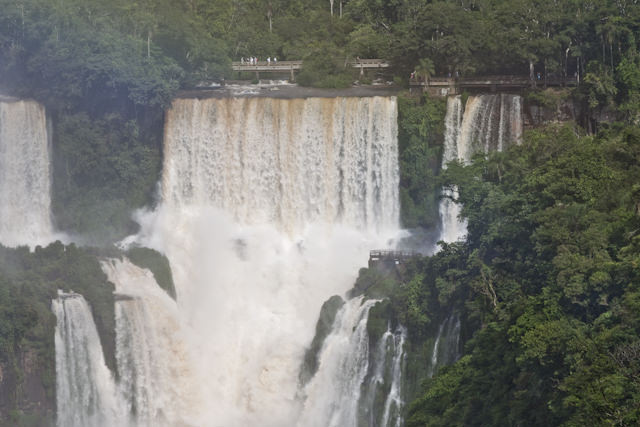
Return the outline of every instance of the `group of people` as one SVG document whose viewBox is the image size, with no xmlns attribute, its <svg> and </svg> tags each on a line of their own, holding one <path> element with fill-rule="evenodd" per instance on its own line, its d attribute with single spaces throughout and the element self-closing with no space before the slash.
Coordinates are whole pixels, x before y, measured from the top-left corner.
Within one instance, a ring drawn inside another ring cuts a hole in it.
<svg viewBox="0 0 640 427">
<path fill-rule="evenodd" d="M 241 60 L 241 64 L 244 65 L 258 65 L 258 58 L 256 57 L 252 57 L 246 58 L 242 57 Z M 271 65 L 272 61 L 276 66 L 277 62 L 277 58 L 274 56 L 273 58 L 269 57 L 266 59 L 267 65 Z"/>
</svg>

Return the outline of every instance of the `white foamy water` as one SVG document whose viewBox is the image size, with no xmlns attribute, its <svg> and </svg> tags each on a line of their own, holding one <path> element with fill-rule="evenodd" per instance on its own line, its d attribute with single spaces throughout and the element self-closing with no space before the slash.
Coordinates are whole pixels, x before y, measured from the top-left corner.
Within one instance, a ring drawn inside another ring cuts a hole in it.
<svg viewBox="0 0 640 427">
<path fill-rule="evenodd" d="M 121 426 L 129 424 L 125 409 L 125 404 L 118 390 L 111 373 L 105 363 L 102 348 L 89 306 L 83 297 L 78 294 L 58 291 L 58 298 L 52 301 L 52 308 L 57 320 L 55 331 L 57 422 L 58 427 L 88 427 Z"/>
<path fill-rule="evenodd" d="M 378 230 L 398 227 L 398 214 L 397 111 L 395 98 L 369 98 L 317 98 L 288 100 L 265 98 L 240 98 L 199 100 L 177 99 L 168 114 L 165 129 L 165 166 L 163 176 L 163 199 L 167 205 L 179 208 L 190 206 L 210 206 L 222 209 L 242 224 L 269 224 L 288 232 L 301 231 L 307 224 L 318 222 L 349 225 L 363 230 Z"/>
<path fill-rule="evenodd" d="M 446 169 L 447 163 L 457 159 L 464 164 L 470 163 L 475 153 L 487 153 L 491 151 L 501 151 L 511 143 L 518 143 L 522 137 L 522 105 L 521 97 L 516 95 L 500 94 L 498 95 L 481 95 L 468 97 L 463 115 L 461 96 L 449 97 L 447 103 L 447 111 L 445 119 L 445 132 L 442 168 Z M 439 208 L 441 220 L 441 234 L 439 239 L 448 243 L 460 240 L 465 237 L 467 229 L 466 220 L 459 220 L 460 206 L 452 201 L 458 198 L 458 188 L 445 189 Z"/>
<path fill-rule="evenodd" d="M 152 273 L 148 270 L 137 267 L 125 258 L 124 260 L 112 259 L 101 262 L 110 282 L 115 285 L 116 355 L 119 377 L 119 390 L 125 400 L 127 412 L 136 426 L 160 426 L 197 425 L 197 420 L 192 420 L 191 409 L 198 408 L 202 391 L 198 388 L 197 373 L 193 371 L 193 364 L 189 349 L 183 342 L 184 333 L 175 301 L 157 285 Z"/>
<path fill-rule="evenodd" d="M 286 99 L 252 98 L 195 100 L 178 99 L 167 113 L 165 129 L 165 160 L 162 185 L 163 200 L 157 211 L 139 215 L 143 229 L 137 241 L 166 253 L 172 266 L 178 298 L 178 317 L 182 327 L 180 341 L 192 354 L 191 369 L 196 375 L 187 379 L 186 389 L 199 389 L 203 400 L 186 405 L 174 400 L 176 411 L 189 410 L 190 419 L 199 420 L 199 425 L 228 426 L 295 426 L 301 411 L 297 378 L 305 349 L 310 344 L 321 305 L 329 296 L 346 292 L 353 285 L 359 268 L 366 264 L 370 248 L 385 247 L 398 230 L 397 104 L 395 98 L 366 98 Z M 180 396 L 166 401 L 188 397 L 180 391 Z"/>
<path fill-rule="evenodd" d="M 358 407 L 361 391 L 369 366 L 369 337 L 367 331 L 367 321 L 370 308 L 378 302 L 377 300 L 364 300 L 360 297 L 346 302 L 338 312 L 331 332 L 325 340 L 319 355 L 318 371 L 304 389 L 306 399 L 303 412 L 298 425 L 302 427 L 356 427 L 358 420 Z"/>
<path fill-rule="evenodd" d="M 0 243 L 6 246 L 28 245 L 33 246 L 50 242 L 55 238 L 51 218 L 51 178 L 49 140 L 45 110 L 43 106 L 35 101 L 12 100 L 0 100 Z"/>
<path fill-rule="evenodd" d="M 390 369 L 391 385 L 384 405 L 384 409 L 381 426 L 386 427 L 400 427 L 403 423 L 402 413 L 404 402 L 402 392 L 402 384 L 403 366 L 405 355 L 404 348 L 407 332 L 405 328 L 400 326 L 394 335 L 388 330 L 382 338 L 386 348 L 385 359 L 390 359 L 391 364 Z"/>
</svg>

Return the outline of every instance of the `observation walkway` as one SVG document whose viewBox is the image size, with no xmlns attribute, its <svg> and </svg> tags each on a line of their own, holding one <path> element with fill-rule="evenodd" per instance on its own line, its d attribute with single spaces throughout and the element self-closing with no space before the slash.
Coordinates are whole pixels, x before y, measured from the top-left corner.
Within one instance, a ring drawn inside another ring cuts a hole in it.
<svg viewBox="0 0 640 427">
<path fill-rule="evenodd" d="M 577 78 L 571 77 L 549 77 L 538 80 L 531 80 L 529 76 L 507 75 L 498 75 L 494 76 L 460 77 L 459 78 L 449 77 L 440 77 L 430 78 L 425 81 L 419 81 L 415 79 L 410 80 L 410 88 L 422 88 L 422 90 L 436 96 L 458 95 L 462 89 L 480 89 L 489 90 L 493 92 L 509 90 L 519 90 L 527 88 L 546 87 L 557 87 L 576 86 L 578 82 Z"/>
<path fill-rule="evenodd" d="M 395 265 L 403 264 L 407 261 L 413 258 L 420 256 L 420 253 L 413 251 L 404 251 L 382 250 L 371 250 L 368 264 L 369 268 L 371 268 L 381 263 Z"/>
<path fill-rule="evenodd" d="M 303 65 L 303 61 L 297 60 L 295 61 L 281 61 L 275 62 L 259 61 L 255 64 L 251 64 L 245 61 L 244 63 L 237 61 L 232 62 L 232 67 L 233 71 L 248 72 L 255 72 L 257 80 L 259 77 L 259 73 L 263 72 L 272 73 L 277 73 L 290 72 L 291 81 L 295 81 L 295 71 L 299 71 Z M 360 75 L 363 75 L 365 70 L 372 69 L 388 68 L 389 64 L 385 60 L 379 59 L 361 59 L 353 61 L 347 62 L 349 66 L 360 69 Z"/>
</svg>

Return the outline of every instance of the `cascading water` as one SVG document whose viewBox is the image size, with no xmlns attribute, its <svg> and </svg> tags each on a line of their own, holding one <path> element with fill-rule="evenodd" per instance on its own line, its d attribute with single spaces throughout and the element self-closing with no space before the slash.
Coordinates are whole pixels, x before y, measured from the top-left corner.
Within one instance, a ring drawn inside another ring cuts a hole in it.
<svg viewBox="0 0 640 427">
<path fill-rule="evenodd" d="M 53 229 L 50 210 L 51 201 L 50 196 L 50 157 L 46 115 L 44 107 L 35 101 L 29 101 L 0 98 L 0 243 L 7 246 L 30 245 L 44 244 L 53 240 Z"/>
<path fill-rule="evenodd" d="M 194 420 L 189 419 L 190 408 L 195 406 L 201 391 L 197 388 L 189 352 L 183 343 L 183 331 L 175 301 L 157 285 L 152 273 L 148 270 L 139 268 L 126 259 L 113 259 L 102 262 L 102 267 L 111 282 L 115 285 L 116 299 L 115 306 L 116 328 L 116 358 L 120 380 L 119 386 L 126 403 L 127 410 L 136 426 L 154 426 L 195 425 Z"/>
<path fill-rule="evenodd" d="M 460 205 L 455 202 L 458 196 L 457 186 L 451 189 L 445 189 L 439 206 L 439 210 L 441 221 L 441 235 L 439 239 L 448 242 L 454 242 L 463 238 L 466 232 L 466 221 L 458 219 L 460 212 Z M 445 118 L 445 129 L 444 148 L 442 162 L 442 169 L 446 169 L 448 163 L 459 158 L 458 147 L 458 142 L 462 118 L 462 104 L 460 96 L 448 98 L 447 107 L 447 112 Z"/>
<path fill-rule="evenodd" d="M 431 377 L 437 372 L 438 367 L 451 364 L 460 358 L 460 335 L 461 323 L 458 313 L 452 313 L 440 324 L 436 338 L 434 342 L 431 359 L 431 363 L 428 372 L 428 376 Z"/>
<path fill-rule="evenodd" d="M 336 317 L 332 331 L 325 340 L 319 355 L 319 370 L 304 389 L 306 399 L 303 411 L 298 424 L 301 427 L 357 427 L 358 412 L 361 387 L 366 377 L 369 366 L 369 336 L 367 332 L 367 322 L 370 308 L 378 302 L 377 300 L 363 300 L 362 296 L 350 300 L 341 308 Z"/>
<path fill-rule="evenodd" d="M 213 206 L 229 213 L 233 219 L 245 224 L 268 223 L 290 232 L 297 231 L 313 222 L 340 223 L 370 230 L 397 227 L 399 205 L 397 190 L 398 183 L 396 105 L 395 98 L 319 98 L 286 100 L 278 99 L 246 98 L 198 101 L 181 99 L 175 101 L 167 116 L 165 132 L 165 167 L 163 177 L 163 200 L 168 205 L 181 208 L 188 206 Z"/>
<path fill-rule="evenodd" d="M 404 345 L 407 333 L 405 327 L 399 326 L 395 334 L 389 335 L 389 329 L 382 338 L 386 340 L 386 355 L 391 354 L 390 379 L 391 385 L 384 406 L 382 421 L 379 425 L 383 427 L 400 427 L 403 421 L 402 412 L 404 402 L 402 396 L 402 380 L 404 357 Z"/>
<path fill-rule="evenodd" d="M 297 378 L 305 349 L 311 341 L 321 304 L 331 295 L 345 293 L 353 284 L 359 267 L 366 263 L 369 248 L 383 246 L 398 232 L 397 100 L 392 97 L 318 98 L 285 100 L 269 98 L 177 99 L 166 115 L 164 164 L 162 188 L 163 200 L 157 211 L 139 215 L 143 229 L 137 241 L 166 253 L 170 261 L 176 286 L 182 343 L 189 349 L 194 376 L 187 378 L 185 387 L 198 390 L 203 401 L 187 406 L 191 418 L 205 425 L 246 426 L 295 426 L 301 411 Z M 319 407 L 336 392 L 327 388 L 307 396 L 304 406 Z M 318 378 L 324 376 L 324 366 L 319 366 Z"/>
<path fill-rule="evenodd" d="M 404 347 L 407 331 L 403 326 L 399 326 L 394 333 L 389 327 L 380 339 L 372 361 L 373 373 L 369 379 L 365 379 L 364 385 L 366 390 L 365 399 L 361 399 L 360 406 L 359 426 L 380 427 L 400 427 L 403 421 L 402 412 L 404 404 L 402 393 L 402 379 L 404 360 Z"/>
<path fill-rule="evenodd" d="M 509 143 L 518 142 L 522 136 L 522 115 L 521 97 L 516 95 L 501 94 L 497 95 L 488 95 L 470 96 L 467 100 L 463 115 L 460 95 L 448 98 L 445 125 L 444 151 L 441 168 L 445 169 L 448 162 L 457 159 L 463 163 L 468 164 L 475 153 L 495 151 L 502 151 Z M 466 235 L 466 220 L 459 220 L 460 208 L 453 200 L 457 199 L 458 193 L 457 188 L 445 189 L 439 208 L 441 220 L 441 234 L 439 239 L 448 243 L 460 240 Z"/>
<path fill-rule="evenodd" d="M 52 301 L 52 309 L 57 319 L 55 331 L 56 377 L 57 425 L 61 427 L 85 427 L 124 426 L 128 424 L 124 403 L 120 396 L 111 373 L 105 363 L 102 348 L 89 306 L 83 297 L 78 294 L 58 291 L 58 298 Z"/>
</svg>

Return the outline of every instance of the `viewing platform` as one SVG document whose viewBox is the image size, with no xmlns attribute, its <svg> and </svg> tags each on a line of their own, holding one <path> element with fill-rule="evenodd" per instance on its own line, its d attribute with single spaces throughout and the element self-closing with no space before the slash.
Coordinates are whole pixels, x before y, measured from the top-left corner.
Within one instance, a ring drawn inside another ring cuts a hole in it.
<svg viewBox="0 0 640 427">
<path fill-rule="evenodd" d="M 259 61 L 253 65 L 248 62 L 235 61 L 231 63 L 233 71 L 246 72 L 255 72 L 257 80 L 259 78 L 259 73 L 263 72 L 272 73 L 277 73 L 290 72 L 291 81 L 295 81 L 295 71 L 302 69 L 303 63 L 302 59 L 293 61 L 281 61 L 275 62 Z M 365 70 L 388 68 L 389 64 L 385 60 L 379 59 L 359 59 L 347 63 L 350 67 L 360 69 L 360 75 L 363 75 Z"/>
<path fill-rule="evenodd" d="M 370 269 L 380 263 L 391 264 L 396 265 L 403 264 L 407 261 L 413 258 L 421 256 L 420 252 L 410 251 L 379 250 L 371 250 L 368 265 Z"/>
<path fill-rule="evenodd" d="M 565 78 L 561 77 L 549 77 L 538 80 L 531 80 L 528 76 L 506 75 L 499 75 L 495 76 L 457 77 L 440 77 L 430 78 L 425 81 L 419 81 L 413 78 L 410 82 L 410 88 L 420 88 L 432 95 L 437 96 L 459 95 L 463 89 L 481 89 L 488 90 L 492 92 L 514 90 L 521 90 L 526 88 L 547 87 L 561 87 L 576 86 L 578 82 L 577 78 L 569 77 Z"/>
</svg>

